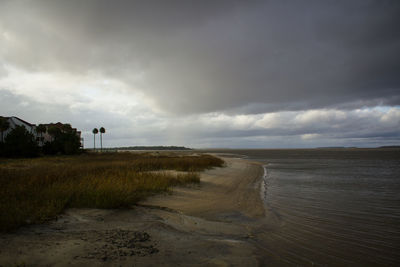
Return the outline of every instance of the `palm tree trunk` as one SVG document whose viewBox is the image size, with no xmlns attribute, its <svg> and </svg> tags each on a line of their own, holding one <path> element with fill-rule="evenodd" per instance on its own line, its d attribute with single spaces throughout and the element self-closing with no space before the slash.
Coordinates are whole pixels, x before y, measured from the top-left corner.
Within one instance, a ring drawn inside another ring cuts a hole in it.
<svg viewBox="0 0 400 267">
<path fill-rule="evenodd" d="M 95 150 L 95 133 L 94 135 L 94 152 Z"/>
<path fill-rule="evenodd" d="M 100 133 L 101 145 L 101 152 L 102 150 L 102 133 Z"/>
</svg>

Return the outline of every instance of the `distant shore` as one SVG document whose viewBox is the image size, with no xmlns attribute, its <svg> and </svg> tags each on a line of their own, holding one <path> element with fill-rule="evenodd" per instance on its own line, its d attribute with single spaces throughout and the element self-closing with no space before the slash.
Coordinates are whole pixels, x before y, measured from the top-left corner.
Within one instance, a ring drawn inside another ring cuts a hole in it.
<svg viewBox="0 0 400 267">
<path fill-rule="evenodd" d="M 106 150 L 117 151 L 163 151 L 188 151 L 193 150 L 193 149 L 181 146 L 129 146 L 127 147 L 117 147 L 107 148 L 103 148 L 103 150 L 108 151 Z"/>
<path fill-rule="evenodd" d="M 75 265 L 129 266 L 133 265 L 146 266 L 160 265 L 167 266 L 183 265 L 188 266 L 257 266 L 265 260 L 254 242 L 257 226 L 265 215 L 264 205 L 260 197 L 261 178 L 263 174 L 262 165 L 235 158 L 225 157 L 226 167 L 208 170 L 201 173 L 201 181 L 199 185 L 176 187 L 171 195 L 158 195 L 141 202 L 132 209 L 106 210 L 96 209 L 69 209 L 58 220 L 42 225 L 25 227 L 12 234 L 2 234 L 0 241 L 0 264 L 22 264 L 66 266 Z"/>
</svg>

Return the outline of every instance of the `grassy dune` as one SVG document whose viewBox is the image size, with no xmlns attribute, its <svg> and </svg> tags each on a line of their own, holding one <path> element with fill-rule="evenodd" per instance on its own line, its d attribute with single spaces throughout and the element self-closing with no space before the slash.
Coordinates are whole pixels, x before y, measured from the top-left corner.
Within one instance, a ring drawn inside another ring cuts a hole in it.
<svg viewBox="0 0 400 267">
<path fill-rule="evenodd" d="M 173 153 L 106 153 L 102 154 L 90 154 L 67 157 L 63 156 L 32 159 L 6 160 L 0 160 L 0 230 L 5 231 L 13 229 L 25 224 L 38 223 L 54 218 L 65 209 L 70 207 L 101 208 L 114 208 L 127 207 L 152 194 L 168 191 L 171 186 L 189 183 L 199 183 L 199 176 L 197 172 L 208 168 L 222 166 L 224 162 L 220 159 L 209 155 L 181 155 Z M 169 172 L 161 172 L 164 170 L 175 170 L 180 172 L 176 174 Z"/>
</svg>

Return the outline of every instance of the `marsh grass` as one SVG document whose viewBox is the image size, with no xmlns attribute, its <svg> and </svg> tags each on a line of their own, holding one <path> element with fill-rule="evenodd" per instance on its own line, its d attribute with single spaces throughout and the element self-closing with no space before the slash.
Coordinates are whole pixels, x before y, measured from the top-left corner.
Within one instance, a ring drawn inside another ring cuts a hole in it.
<svg viewBox="0 0 400 267">
<path fill-rule="evenodd" d="M 5 231 L 13 229 L 25 224 L 38 223 L 54 218 L 65 209 L 70 207 L 83 208 L 115 208 L 128 207 L 151 195 L 162 192 L 166 192 L 173 186 L 189 183 L 198 183 L 200 180 L 198 172 L 213 167 L 221 167 L 224 163 L 221 159 L 208 155 L 181 155 L 173 153 L 101 153 L 76 156 L 66 156 L 48 157 L 33 159 L 5 160 L 0 161 L 0 230 Z M 166 170 L 175 170 L 180 172 L 174 173 Z"/>
</svg>

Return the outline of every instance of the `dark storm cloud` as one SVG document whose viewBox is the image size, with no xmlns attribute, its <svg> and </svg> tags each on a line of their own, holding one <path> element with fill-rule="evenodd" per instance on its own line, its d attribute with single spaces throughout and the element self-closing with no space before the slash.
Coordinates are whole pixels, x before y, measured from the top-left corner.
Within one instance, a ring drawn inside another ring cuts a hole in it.
<svg viewBox="0 0 400 267">
<path fill-rule="evenodd" d="M 282 110 L 297 110 L 326 107 L 356 107 L 400 104 L 400 35 L 398 29 L 400 22 L 400 1 L 180 1 L 0 1 L 0 44 L 0 57 L 7 64 L 34 71 L 64 71 L 74 73 L 95 72 L 124 81 L 134 90 L 143 91 L 161 109 L 173 112 L 197 113 L 216 111 L 251 113 Z"/>
</svg>

